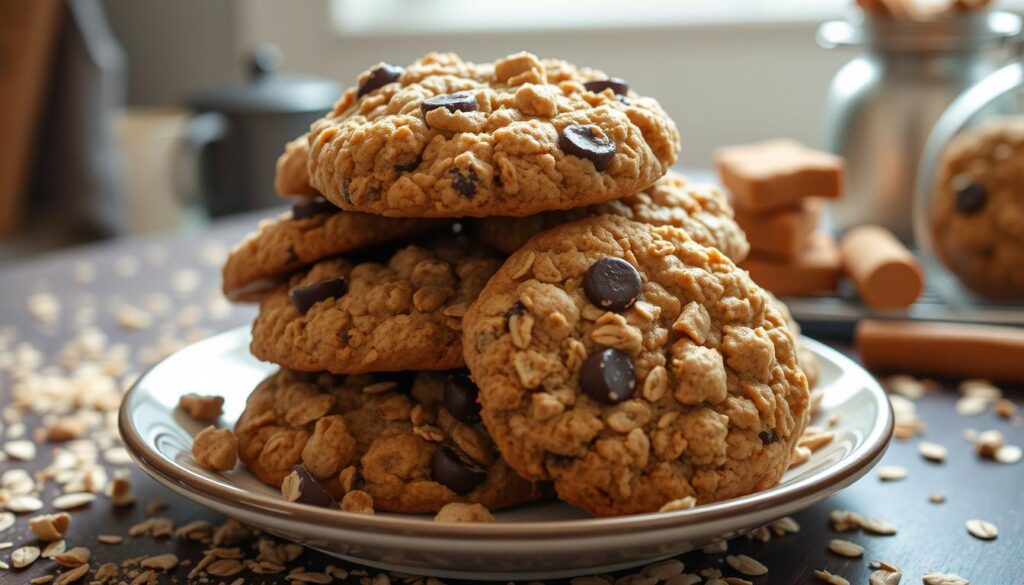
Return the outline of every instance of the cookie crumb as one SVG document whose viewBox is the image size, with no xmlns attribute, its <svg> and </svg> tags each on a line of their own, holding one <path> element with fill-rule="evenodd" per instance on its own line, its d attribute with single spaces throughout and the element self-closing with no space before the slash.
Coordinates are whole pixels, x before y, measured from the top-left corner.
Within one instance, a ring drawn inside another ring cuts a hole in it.
<svg viewBox="0 0 1024 585">
<path fill-rule="evenodd" d="M 457 502 L 453 502 L 445 505 L 434 517 L 435 522 L 481 523 L 495 523 L 496 521 L 494 517 L 488 509 L 479 503 L 470 504 Z"/>
<path fill-rule="evenodd" d="M 229 429 L 217 429 L 211 425 L 206 428 L 195 437 L 192 449 L 192 454 L 198 464 L 209 469 L 217 471 L 229 471 L 235 467 L 238 457 L 238 447 L 237 440 Z"/>
<path fill-rule="evenodd" d="M 688 496 L 672 500 L 663 505 L 659 510 L 659 512 L 670 512 L 691 509 L 696 506 L 696 499 L 692 496 Z"/>
<path fill-rule="evenodd" d="M 344 495 L 341 501 L 340 507 L 342 511 L 351 512 L 361 514 L 374 515 L 373 499 L 371 495 L 361 490 L 351 490 Z"/>
<path fill-rule="evenodd" d="M 178 407 L 187 413 L 192 419 L 202 422 L 211 422 L 220 417 L 223 411 L 224 398 L 216 395 L 201 395 L 193 393 L 189 393 L 180 397 Z"/>
</svg>

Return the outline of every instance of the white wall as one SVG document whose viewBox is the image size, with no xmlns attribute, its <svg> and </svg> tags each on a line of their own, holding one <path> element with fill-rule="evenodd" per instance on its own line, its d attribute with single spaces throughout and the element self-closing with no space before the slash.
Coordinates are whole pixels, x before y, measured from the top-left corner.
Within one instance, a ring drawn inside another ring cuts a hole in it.
<svg viewBox="0 0 1024 585">
<path fill-rule="evenodd" d="M 336 78 L 349 85 L 359 72 L 381 60 L 402 65 L 431 50 L 454 51 L 470 60 L 489 60 L 522 49 L 583 64 L 626 78 L 637 91 L 657 97 L 677 123 L 682 135 L 682 165 L 708 166 L 714 146 L 774 136 L 790 136 L 814 145 L 820 142 L 823 97 L 833 74 L 852 54 L 822 50 L 814 44 L 815 24 L 767 24 L 630 30 L 505 33 L 374 38 L 342 38 L 330 28 L 326 1 L 240 0 L 236 4 L 239 29 L 236 36 L 240 53 L 262 41 L 279 44 L 285 55 L 284 68 Z"/>
</svg>

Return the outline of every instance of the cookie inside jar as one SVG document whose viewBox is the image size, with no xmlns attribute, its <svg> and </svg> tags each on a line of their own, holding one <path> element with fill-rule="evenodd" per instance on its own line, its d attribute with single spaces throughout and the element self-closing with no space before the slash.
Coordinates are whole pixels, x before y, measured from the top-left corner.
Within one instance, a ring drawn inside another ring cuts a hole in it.
<svg viewBox="0 0 1024 585">
<path fill-rule="evenodd" d="M 930 236 L 936 256 L 968 290 L 984 298 L 1003 300 L 1024 300 L 1024 171 L 1024 116 L 1003 116 L 994 118 L 975 128 L 963 132 L 950 141 L 944 152 L 938 167 L 929 213 Z"/>
</svg>

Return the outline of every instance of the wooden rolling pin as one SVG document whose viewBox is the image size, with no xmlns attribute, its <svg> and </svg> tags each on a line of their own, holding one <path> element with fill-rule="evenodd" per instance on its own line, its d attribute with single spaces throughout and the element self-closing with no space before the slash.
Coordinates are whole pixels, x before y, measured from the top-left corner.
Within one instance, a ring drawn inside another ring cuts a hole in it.
<svg viewBox="0 0 1024 585">
<path fill-rule="evenodd" d="M 857 326 L 855 335 L 857 347 L 863 362 L 870 369 L 894 372 L 1009 381 L 1024 381 L 1024 329 L 1010 327 L 895 321 L 863 320 Z"/>
<path fill-rule="evenodd" d="M 923 280 L 922 271 L 916 259 L 891 232 L 879 226 L 863 225 L 852 229 L 843 236 L 840 246 L 844 270 L 853 282 L 862 301 L 873 308 L 884 310 L 907 308 L 915 302 L 923 290 Z"/>
</svg>

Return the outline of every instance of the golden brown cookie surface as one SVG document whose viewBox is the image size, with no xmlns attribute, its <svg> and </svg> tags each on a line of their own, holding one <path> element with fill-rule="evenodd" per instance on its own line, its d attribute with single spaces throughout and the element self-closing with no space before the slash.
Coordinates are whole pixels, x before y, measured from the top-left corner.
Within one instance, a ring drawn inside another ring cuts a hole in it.
<svg viewBox="0 0 1024 585">
<path fill-rule="evenodd" d="M 314 264 L 308 271 L 297 273 L 264 295 L 253 328 L 252 352 L 256 357 L 290 368 L 305 371 L 328 371 L 336 373 L 358 373 L 415 370 L 445 370 L 464 367 L 461 346 L 461 320 L 465 310 L 500 264 L 499 260 L 482 252 L 469 251 L 463 242 L 449 241 L 401 248 L 384 261 L 355 263 L 343 258 L 328 259 Z"/>
<path fill-rule="evenodd" d="M 691 238 L 703 245 L 717 248 L 736 262 L 745 259 L 750 247 L 743 232 L 733 218 L 733 211 L 722 191 L 713 185 L 689 183 L 682 175 L 670 170 L 666 175 L 644 191 L 604 203 L 570 210 L 552 211 L 526 217 L 502 217 L 480 218 L 469 223 L 474 238 L 503 252 L 511 254 L 521 247 L 533 235 L 550 228 L 586 217 L 609 214 L 653 225 L 670 225 L 684 229 Z"/>
<path fill-rule="evenodd" d="M 465 357 L 480 391 L 483 419 L 507 462 L 524 477 L 536 480 L 553 479 L 560 498 L 600 516 L 655 511 L 668 502 L 690 496 L 709 503 L 774 486 L 788 467 L 791 450 L 807 422 L 808 382 L 798 366 L 793 334 L 770 297 L 719 251 L 696 244 L 680 228 L 647 226 L 613 215 L 569 223 L 538 235 L 506 261 L 465 315 Z"/>
<path fill-rule="evenodd" d="M 1024 198 L 1020 195 L 1024 184 L 1024 117 L 997 118 L 979 128 L 965 132 L 952 141 L 945 152 L 939 167 L 930 213 L 933 246 L 940 259 L 954 272 L 967 287 L 985 296 L 996 298 L 1024 298 Z"/>
<path fill-rule="evenodd" d="M 446 373 L 430 373 L 387 375 L 336 376 L 281 370 L 264 381 L 251 395 L 235 429 L 242 460 L 261 481 L 278 487 L 296 466 L 302 466 L 337 500 L 355 489 L 370 495 L 375 510 L 412 513 L 436 512 L 451 502 L 476 503 L 493 510 L 543 497 L 545 491 L 519 477 L 501 460 L 481 423 L 471 417 L 455 418 L 446 405 Z"/>
<path fill-rule="evenodd" d="M 661 177 L 675 160 L 679 149 L 677 128 L 655 100 L 635 94 L 622 80 L 609 80 L 604 73 L 522 53 L 484 64 L 467 63 L 454 54 L 429 54 L 404 69 L 383 63 L 362 74 L 356 87 L 349 89 L 326 117 L 315 123 L 309 134 L 308 180 L 313 188 L 344 209 L 401 217 L 517 216 L 602 202 L 637 192 Z"/>
</svg>

